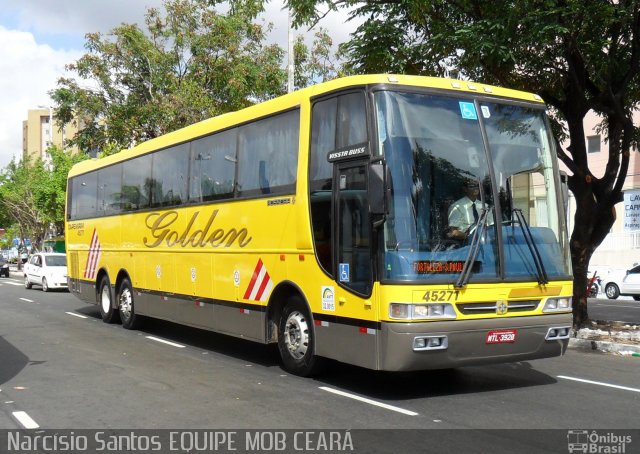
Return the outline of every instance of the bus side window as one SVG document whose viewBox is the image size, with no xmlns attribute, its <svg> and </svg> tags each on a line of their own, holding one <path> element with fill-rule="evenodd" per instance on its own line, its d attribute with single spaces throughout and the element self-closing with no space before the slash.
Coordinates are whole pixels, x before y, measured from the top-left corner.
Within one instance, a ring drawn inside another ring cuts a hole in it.
<svg viewBox="0 0 640 454">
<path fill-rule="evenodd" d="M 238 155 L 238 195 L 242 197 L 264 195 L 293 194 L 295 190 L 297 169 L 299 122 L 300 111 L 297 109 L 288 111 L 244 125 L 239 128 Z"/>
<path fill-rule="evenodd" d="M 238 127 L 218 133 L 197 139 L 191 143 L 191 178 L 189 194 L 189 201 L 197 203 L 207 201 L 233 198 L 235 183 L 235 168 L 237 160 L 236 148 Z"/>
</svg>

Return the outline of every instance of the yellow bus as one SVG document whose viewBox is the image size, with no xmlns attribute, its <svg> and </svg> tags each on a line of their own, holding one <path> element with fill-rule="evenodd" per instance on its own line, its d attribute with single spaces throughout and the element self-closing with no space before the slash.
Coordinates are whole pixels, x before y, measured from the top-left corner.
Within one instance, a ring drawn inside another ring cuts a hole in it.
<svg viewBox="0 0 640 454">
<path fill-rule="evenodd" d="M 325 358 L 377 370 L 420 370 L 526 360 L 562 355 L 566 349 L 571 325 L 572 281 L 563 203 L 563 189 L 544 103 L 537 95 L 481 84 L 437 78 L 394 75 L 351 76 L 309 87 L 245 109 L 203 121 L 107 157 L 79 163 L 69 172 L 65 230 L 71 292 L 86 302 L 98 305 L 105 323 L 120 321 L 126 329 L 136 328 L 144 317 L 154 317 L 263 343 L 277 343 L 285 371 L 304 376 L 316 373 Z M 463 227 L 453 214 L 463 208 L 465 196 L 477 213 Z"/>
</svg>

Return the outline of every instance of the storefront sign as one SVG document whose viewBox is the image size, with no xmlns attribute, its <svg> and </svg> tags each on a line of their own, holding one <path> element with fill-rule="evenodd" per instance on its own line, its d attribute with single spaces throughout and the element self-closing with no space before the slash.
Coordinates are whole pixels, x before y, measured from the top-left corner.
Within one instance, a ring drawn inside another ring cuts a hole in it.
<svg viewBox="0 0 640 454">
<path fill-rule="evenodd" d="M 640 190 L 629 190 L 624 192 L 624 232 L 640 231 Z"/>
</svg>

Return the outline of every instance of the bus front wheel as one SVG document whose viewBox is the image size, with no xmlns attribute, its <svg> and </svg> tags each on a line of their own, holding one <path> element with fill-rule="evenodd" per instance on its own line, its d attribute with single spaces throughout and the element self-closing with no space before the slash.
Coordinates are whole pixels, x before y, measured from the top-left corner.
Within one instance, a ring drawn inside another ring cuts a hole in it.
<svg viewBox="0 0 640 454">
<path fill-rule="evenodd" d="M 131 283 L 129 279 L 125 278 L 119 286 L 118 295 L 118 308 L 121 321 L 124 328 L 132 330 L 138 328 L 141 321 L 141 317 L 135 313 L 134 299 L 134 295 Z"/>
<path fill-rule="evenodd" d="M 319 372 L 321 365 L 321 359 L 314 355 L 314 341 L 313 322 L 305 305 L 299 297 L 291 297 L 283 309 L 279 322 L 278 331 L 278 346 L 284 369 L 296 375 L 303 376 L 310 376 Z"/>
<path fill-rule="evenodd" d="M 99 295 L 98 293 L 100 311 L 103 322 L 108 324 L 117 322 L 119 314 L 117 310 L 113 307 L 110 286 L 110 281 L 106 275 L 100 280 L 99 290 Z"/>
</svg>

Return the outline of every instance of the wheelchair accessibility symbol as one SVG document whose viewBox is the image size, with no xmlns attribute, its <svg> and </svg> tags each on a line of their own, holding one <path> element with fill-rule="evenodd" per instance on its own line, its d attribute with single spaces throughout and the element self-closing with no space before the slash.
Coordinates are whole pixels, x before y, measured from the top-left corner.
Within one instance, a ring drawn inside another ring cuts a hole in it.
<svg viewBox="0 0 640 454">
<path fill-rule="evenodd" d="M 474 104 L 471 102 L 462 102 L 462 100 L 459 104 L 462 118 L 465 119 L 470 119 L 477 120 L 477 113 Z"/>
<path fill-rule="evenodd" d="M 339 276 L 340 282 L 349 282 L 350 280 L 349 264 L 347 263 L 340 263 L 339 266 Z"/>
</svg>

